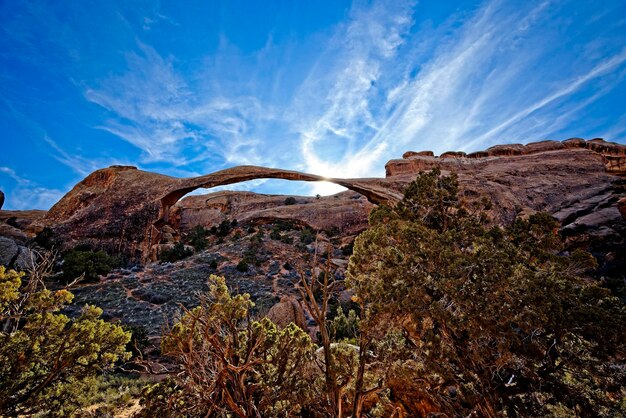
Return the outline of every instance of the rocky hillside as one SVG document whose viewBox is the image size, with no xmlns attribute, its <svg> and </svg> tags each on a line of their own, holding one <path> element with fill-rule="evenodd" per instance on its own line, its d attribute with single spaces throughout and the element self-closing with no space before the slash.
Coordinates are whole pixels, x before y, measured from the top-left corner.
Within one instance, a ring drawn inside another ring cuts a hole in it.
<svg viewBox="0 0 626 418">
<path fill-rule="evenodd" d="M 300 196 L 266 195 L 249 192 L 231 192 L 225 191 L 200 196 L 196 195 L 186 197 L 177 203 L 171 211 L 170 224 L 182 232 L 186 232 L 199 225 L 204 226 L 218 225 L 221 221 L 236 219 L 240 222 L 260 224 L 278 220 L 288 221 L 317 230 L 336 230 L 345 234 L 354 234 L 362 231 L 367 225 L 367 215 L 374 205 L 359 193 L 348 191 L 329 196 L 306 197 Z"/>
<path fill-rule="evenodd" d="M 546 141 L 524 145 L 496 146 L 482 152 L 468 154 L 448 152 L 437 157 L 431 152 L 408 152 L 400 159 L 387 162 L 387 178 L 365 179 L 330 179 L 350 190 L 332 196 L 320 197 L 288 196 L 226 191 L 183 197 L 193 190 L 260 178 L 276 178 L 301 181 L 318 181 L 323 177 L 298 172 L 257 167 L 238 167 L 196 178 L 179 179 L 126 167 L 115 166 L 96 171 L 79 183 L 47 213 L 39 211 L 0 211 L 0 230 L 8 263 L 15 263 L 26 250 L 27 241 L 45 227 L 50 228 L 67 250 L 81 243 L 124 255 L 134 267 L 118 270 L 99 281 L 79 285 L 74 291 L 79 306 L 85 303 L 97 303 L 111 318 L 121 318 L 134 325 L 148 328 L 150 334 L 159 334 L 161 325 L 180 307 L 196 305 L 198 293 L 206 291 L 206 276 L 212 272 L 227 276 L 232 289 L 251 293 L 256 301 L 258 314 L 271 311 L 280 317 L 289 313 L 314 330 L 314 325 L 297 303 L 293 285 L 298 278 L 295 267 L 307 265 L 315 251 L 311 236 L 316 230 L 321 254 L 331 262 L 332 272 L 339 277 L 343 276 L 353 238 L 367 226 L 367 217 L 371 208 L 380 203 L 394 204 L 402 197 L 401 190 L 421 171 L 439 167 L 444 171 L 457 173 L 463 198 L 468 207 L 489 206 L 488 212 L 494 223 L 509 224 L 518 216 L 526 216 L 536 211 L 548 211 L 560 221 L 571 248 L 582 247 L 591 250 L 599 262 L 598 278 L 623 284 L 626 267 L 626 146 L 598 140 L 571 139 L 562 142 Z M 236 227 L 219 237 L 211 234 L 207 239 L 207 248 L 183 260 L 172 263 L 154 262 L 162 252 L 182 240 L 197 226 L 209 229 L 236 221 Z"/>
</svg>

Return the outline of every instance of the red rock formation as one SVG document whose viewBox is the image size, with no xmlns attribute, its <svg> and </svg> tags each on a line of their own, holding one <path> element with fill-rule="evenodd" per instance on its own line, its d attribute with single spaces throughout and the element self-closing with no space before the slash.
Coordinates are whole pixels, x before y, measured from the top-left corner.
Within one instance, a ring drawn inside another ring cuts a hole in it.
<svg viewBox="0 0 626 418">
<path fill-rule="evenodd" d="M 169 222 L 172 226 L 186 228 L 199 224 L 209 224 L 225 218 L 255 221 L 287 219 L 322 229 L 338 222 L 349 233 L 358 232 L 365 224 L 371 204 L 354 197 L 355 191 L 374 203 L 394 203 L 401 199 L 401 190 L 421 171 L 439 167 L 443 170 L 458 173 L 463 198 L 470 203 L 486 198 L 493 202 L 492 217 L 497 222 L 510 222 L 522 211 L 547 211 L 554 214 L 567 225 L 580 221 L 589 226 L 597 222 L 613 225 L 620 216 L 615 202 L 621 191 L 617 176 L 626 174 L 626 147 L 597 139 L 589 141 L 575 138 L 561 142 L 545 141 L 523 145 L 517 144 L 492 147 L 485 151 L 469 154 L 449 152 L 438 158 L 427 152 L 408 152 L 403 159 L 393 160 L 386 164 L 387 177 L 383 179 L 326 179 L 320 176 L 286 170 L 248 166 L 236 167 L 200 177 L 181 179 L 146 172 L 130 167 L 115 166 L 94 172 L 76 186 L 50 210 L 42 224 L 52 226 L 71 245 L 80 241 L 89 241 L 135 256 L 148 254 L 152 246 L 161 241 L 161 228 Z M 208 188 L 259 178 L 273 178 L 304 181 L 326 180 L 339 184 L 354 191 L 317 201 L 312 198 L 298 198 L 298 205 L 285 205 L 283 197 L 228 192 L 200 197 L 189 197 L 170 210 L 182 196 L 198 188 Z"/>
<path fill-rule="evenodd" d="M 147 257 L 153 245 L 160 242 L 161 228 L 168 222 L 171 208 L 182 196 L 198 188 L 208 188 L 255 179 L 266 178 L 306 181 L 329 181 L 343 186 L 361 194 L 374 203 L 394 202 L 401 198 L 401 193 L 396 182 L 383 179 L 328 179 L 320 176 L 286 170 L 249 166 L 236 167 L 199 177 L 181 179 L 138 170 L 133 167 L 113 166 L 92 173 L 77 185 L 50 209 L 41 225 L 50 225 L 64 238 L 67 246 L 71 246 L 78 242 L 91 242 L 115 252 L 120 251 L 135 257 Z"/>
<path fill-rule="evenodd" d="M 265 223 L 277 220 L 285 220 L 317 230 L 327 230 L 336 229 L 345 234 L 356 234 L 367 227 L 367 219 L 369 212 L 374 205 L 361 195 L 351 191 L 343 192 L 336 195 L 320 197 L 295 197 L 295 204 L 285 204 L 285 195 L 267 195 L 248 192 L 234 192 L 224 191 L 205 195 L 194 195 L 185 197 L 174 206 L 171 213 L 170 220 L 176 219 L 176 225 L 182 231 L 187 231 L 198 225 L 209 227 L 218 224 L 224 220 L 231 220 L 236 219 L 241 222 Z"/>
<path fill-rule="evenodd" d="M 519 144 L 498 145 L 491 147 L 486 150 L 466 154 L 462 152 L 446 152 L 437 157 L 432 156 L 432 153 L 424 152 L 417 153 L 410 151 L 405 153 L 402 160 L 390 160 L 386 166 L 386 173 L 387 177 L 417 172 L 430 169 L 435 166 L 439 165 L 446 170 L 445 163 L 455 164 L 454 169 L 459 169 L 460 164 L 471 164 L 475 162 L 479 163 L 490 157 L 509 157 L 513 156 L 537 154 L 568 149 L 586 149 L 603 156 L 605 165 L 607 171 L 619 175 L 626 175 L 626 146 L 619 144 L 608 142 L 598 138 L 589 141 L 579 138 L 572 138 L 562 142 L 554 141 L 543 141 L 531 143 L 525 145 Z M 449 162 L 451 158 L 455 162 Z"/>
</svg>

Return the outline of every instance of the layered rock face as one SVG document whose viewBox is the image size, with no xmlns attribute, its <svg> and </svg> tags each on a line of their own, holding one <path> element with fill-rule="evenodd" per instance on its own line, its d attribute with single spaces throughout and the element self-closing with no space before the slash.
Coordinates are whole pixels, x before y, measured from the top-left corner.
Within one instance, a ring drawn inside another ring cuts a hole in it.
<svg viewBox="0 0 626 418">
<path fill-rule="evenodd" d="M 492 203 L 491 213 L 496 222 L 511 223 L 518 214 L 539 211 L 549 212 L 562 221 L 564 227 L 597 226 L 603 223 L 609 223 L 619 229 L 623 228 L 623 221 L 616 203 L 625 193 L 625 186 L 623 166 L 626 155 L 626 146 L 598 140 L 585 141 L 581 139 L 571 139 L 562 142 L 545 141 L 523 145 L 505 145 L 492 147 L 487 150 L 466 155 L 462 153 L 445 153 L 437 158 L 429 152 L 407 152 L 402 160 L 392 160 L 386 164 L 387 178 L 410 179 L 420 172 L 438 167 L 444 171 L 457 173 L 463 194 L 467 201 L 475 201 L 487 197 Z M 588 217 L 593 212 L 593 218 Z"/>
<path fill-rule="evenodd" d="M 568 150 L 587 150 L 594 154 L 601 155 L 605 169 L 609 173 L 622 176 L 626 175 L 626 146 L 620 144 L 608 142 L 598 138 L 588 141 L 578 138 L 572 138 L 561 142 L 557 141 L 543 141 L 531 143 L 524 145 L 520 144 L 496 145 L 486 150 L 467 154 L 463 152 L 451 151 L 443 153 L 439 157 L 435 157 L 432 151 L 423 151 L 419 152 L 409 151 L 405 152 L 402 159 L 392 160 L 386 164 L 386 175 L 389 177 L 429 170 L 436 166 L 454 171 L 465 170 L 473 170 L 473 166 L 477 165 L 490 164 L 504 157 L 526 156 L 536 154 L 544 154 L 546 159 L 554 158 L 546 153 L 553 153 L 559 155 Z"/>
<path fill-rule="evenodd" d="M 249 192 L 236 192 L 224 191 L 200 196 L 196 195 L 186 197 L 176 204 L 171 213 L 170 222 L 175 224 L 181 231 L 188 231 L 196 226 L 209 226 L 216 225 L 225 220 L 235 220 L 246 223 L 269 223 L 281 220 L 308 227 L 314 230 L 336 230 L 342 233 L 353 235 L 367 228 L 367 219 L 369 212 L 374 205 L 363 196 L 351 191 L 343 192 L 332 196 L 316 197 L 273 195 L 266 195 Z"/>
<path fill-rule="evenodd" d="M 199 177 L 180 179 L 138 170 L 134 167 L 114 166 L 93 173 L 79 183 L 55 205 L 50 210 L 40 226 L 50 226 L 65 239 L 66 245 L 71 246 L 78 242 L 92 242 L 115 252 L 123 252 L 135 258 L 145 257 L 151 250 L 151 246 L 160 242 L 161 228 L 169 222 L 171 207 L 184 195 L 198 188 L 208 188 L 262 178 L 273 178 L 302 181 L 329 181 L 343 186 L 361 194 L 374 203 L 397 201 L 401 196 L 401 191 L 392 187 L 394 183 L 379 179 L 330 179 L 315 175 L 286 170 L 249 166 L 236 167 Z"/>
<path fill-rule="evenodd" d="M 626 160 L 626 146 L 597 139 L 589 141 L 575 138 L 561 142 L 545 141 L 523 145 L 519 144 L 496 146 L 485 151 L 468 154 L 457 152 L 447 152 L 436 158 L 432 152 L 406 152 L 402 160 L 393 160 L 387 163 L 386 170 L 389 179 L 404 179 L 409 182 L 417 173 L 438 167 L 445 172 L 454 172 L 458 174 L 461 192 L 467 203 L 477 202 L 485 198 L 491 202 L 490 214 L 495 223 L 510 224 L 518 216 L 526 216 L 537 211 L 549 212 L 562 223 L 562 231 L 570 245 L 582 247 L 591 250 L 609 275 L 620 275 L 619 270 L 626 271 Z"/>
<path fill-rule="evenodd" d="M 380 203 L 395 204 L 402 196 L 402 189 L 421 171 L 439 167 L 445 171 L 458 173 L 462 194 L 469 204 L 488 198 L 492 203 L 491 215 L 496 223 L 511 223 L 518 215 L 541 211 L 552 213 L 571 231 L 592 230 L 603 236 L 622 236 L 624 205 L 618 207 L 617 201 L 624 196 L 626 146 L 598 140 L 571 139 L 562 142 L 546 141 L 524 145 L 505 145 L 470 154 L 451 152 L 435 157 L 432 152 L 406 152 L 403 159 L 390 161 L 386 166 L 387 177 L 375 179 L 326 179 L 320 176 L 286 170 L 248 166 L 237 167 L 198 177 L 181 179 L 138 170 L 134 167 L 114 166 L 96 171 L 79 183 L 48 212 L 43 220 L 33 222 L 29 227 L 30 234 L 45 226 L 53 228 L 63 239 L 68 248 L 85 241 L 113 252 L 122 252 L 135 259 L 146 261 L 154 245 L 160 243 L 166 227 L 184 231 L 196 225 L 212 226 L 225 219 L 236 219 L 240 221 L 261 222 L 284 219 L 319 229 L 336 228 L 350 235 L 365 228 L 367 216 L 372 205 Z M 269 196 L 237 192 L 223 192 L 200 196 L 190 196 L 179 202 L 180 197 L 198 188 L 208 188 L 260 178 L 273 178 L 302 181 L 331 181 L 351 190 L 332 197 L 314 198 L 297 197 L 294 205 L 285 204 L 285 196 Z"/>
</svg>

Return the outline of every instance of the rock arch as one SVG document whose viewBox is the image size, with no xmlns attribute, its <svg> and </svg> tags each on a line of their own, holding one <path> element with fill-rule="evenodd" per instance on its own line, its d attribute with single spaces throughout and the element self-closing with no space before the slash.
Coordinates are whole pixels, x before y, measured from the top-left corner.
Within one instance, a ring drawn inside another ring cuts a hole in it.
<svg viewBox="0 0 626 418">
<path fill-rule="evenodd" d="M 160 200 L 161 205 L 158 219 L 155 223 L 155 227 L 167 223 L 170 208 L 180 199 L 187 194 L 199 188 L 210 188 L 259 179 L 277 179 L 312 182 L 323 181 L 334 183 L 361 194 L 371 202 L 377 204 L 398 202 L 402 197 L 401 193 L 384 186 L 376 181 L 381 179 L 344 179 L 330 178 L 296 171 L 254 166 L 238 166 L 202 176 L 190 178 L 181 179 L 166 192 Z"/>
</svg>

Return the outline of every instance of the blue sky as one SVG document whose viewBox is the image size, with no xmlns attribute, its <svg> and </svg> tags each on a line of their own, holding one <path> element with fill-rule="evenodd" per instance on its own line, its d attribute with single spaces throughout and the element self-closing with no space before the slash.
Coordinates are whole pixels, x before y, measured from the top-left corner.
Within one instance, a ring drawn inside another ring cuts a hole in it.
<svg viewBox="0 0 626 418">
<path fill-rule="evenodd" d="M 495 144 L 594 136 L 626 144 L 626 3 L 622 0 L 584 1 L 311 1 L 15 1 L 0 1 L 0 188 L 7 194 L 6 209 L 48 208 L 90 171 L 114 164 L 126 164 L 175 176 L 194 176 L 241 164 L 271 166 L 339 177 L 384 176 L 384 163 L 408 150 L 480 150 Z M 258 181 L 230 187 L 273 193 L 329 193 L 336 190 L 329 185 L 272 181 Z"/>
</svg>

